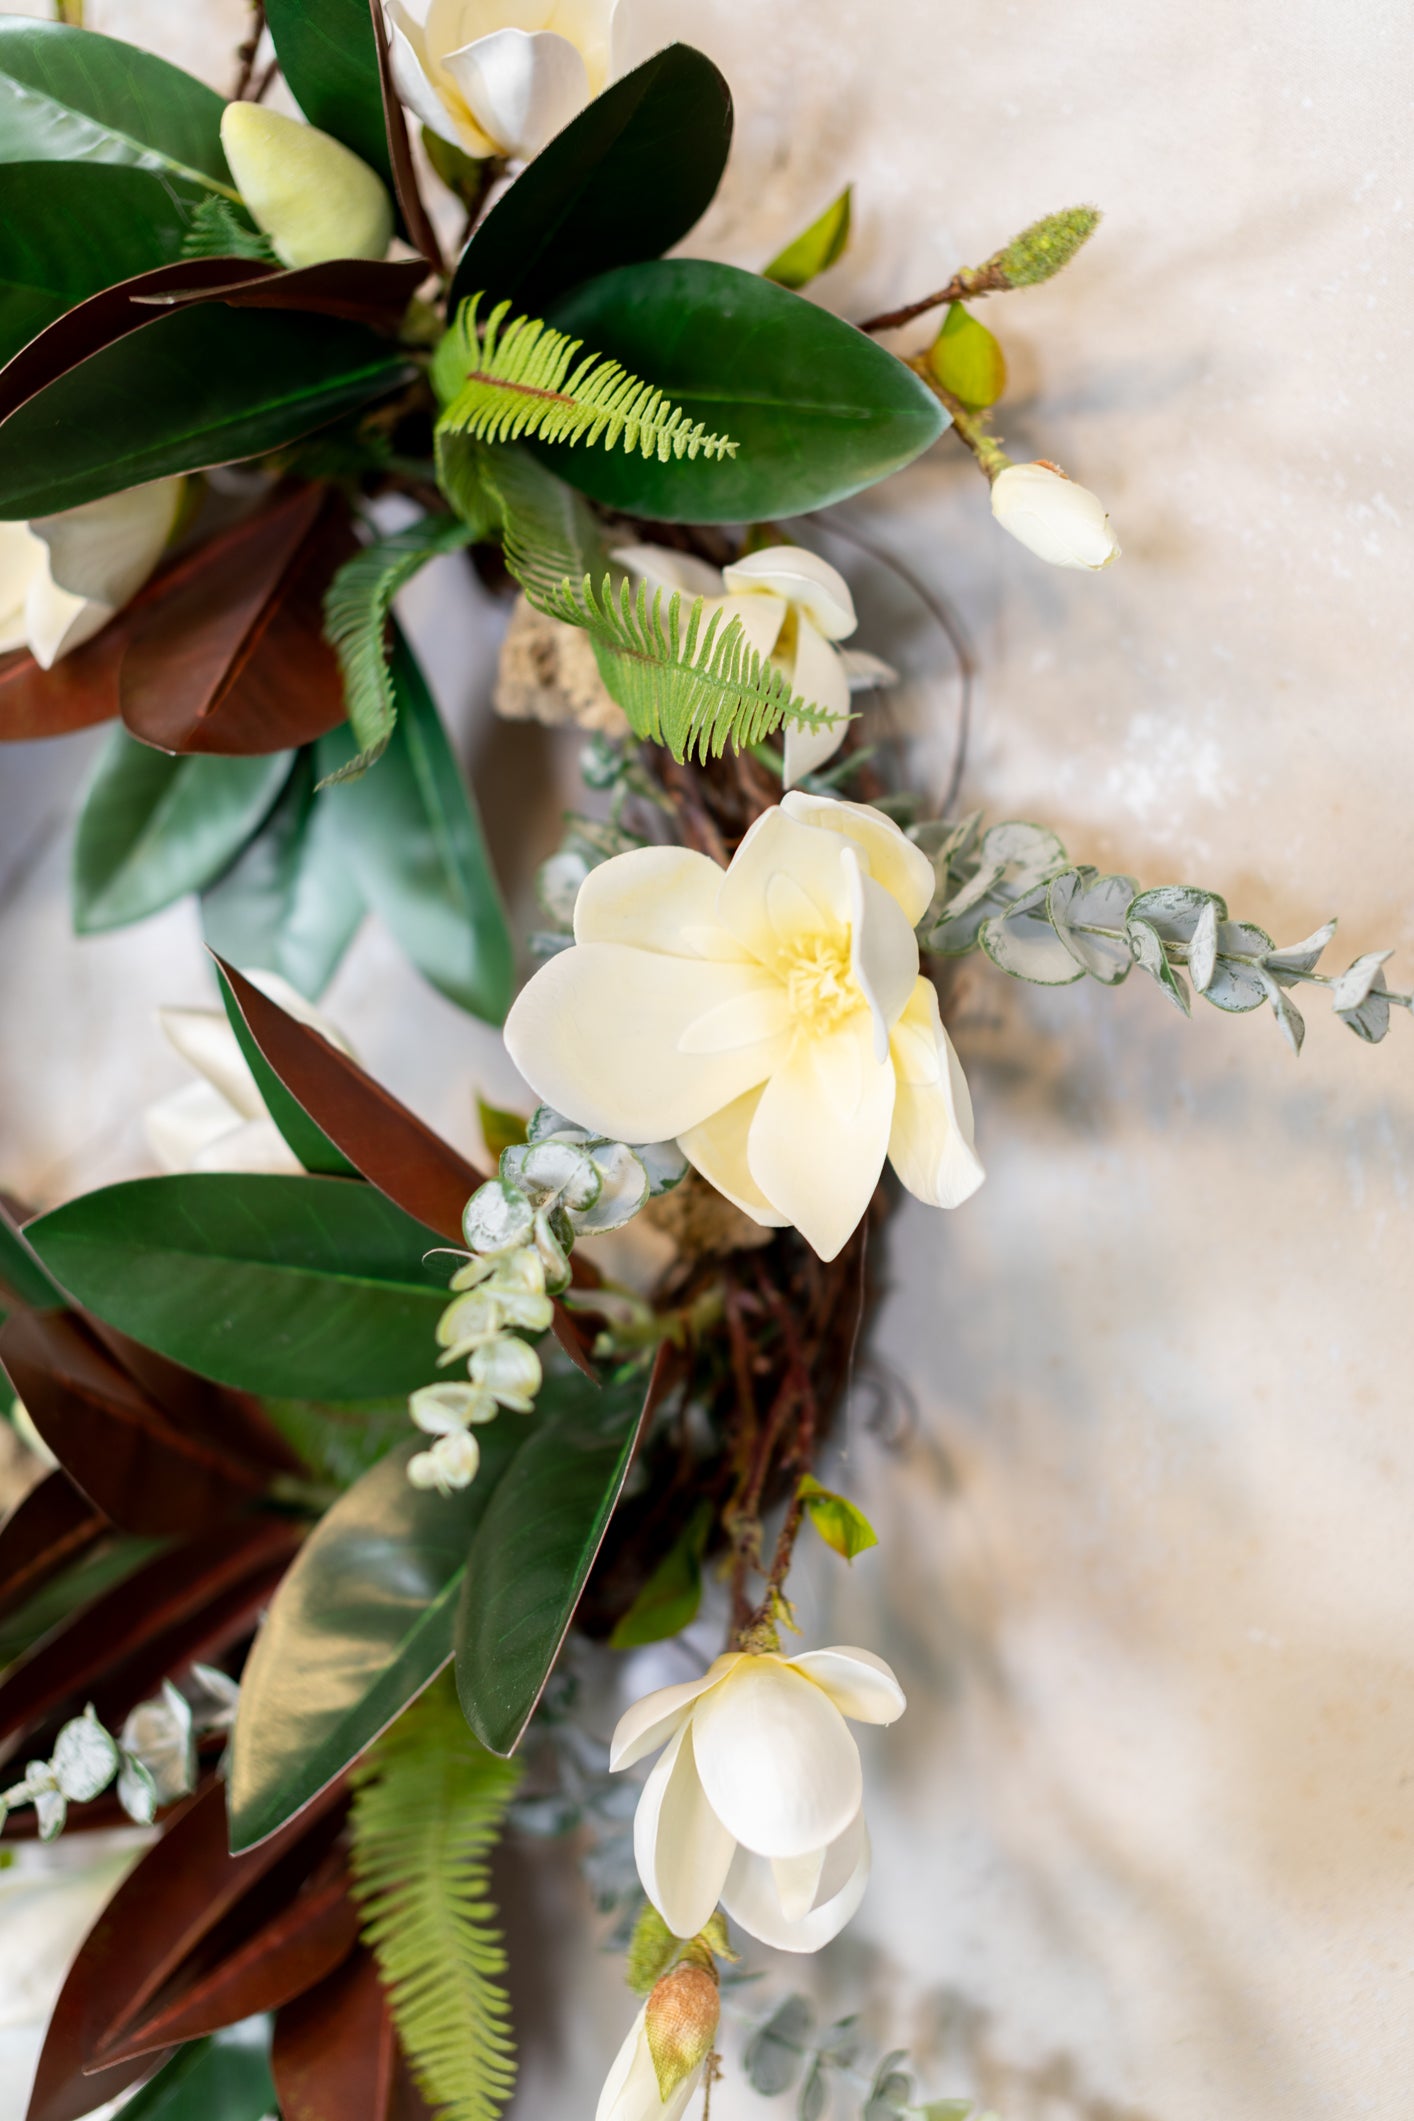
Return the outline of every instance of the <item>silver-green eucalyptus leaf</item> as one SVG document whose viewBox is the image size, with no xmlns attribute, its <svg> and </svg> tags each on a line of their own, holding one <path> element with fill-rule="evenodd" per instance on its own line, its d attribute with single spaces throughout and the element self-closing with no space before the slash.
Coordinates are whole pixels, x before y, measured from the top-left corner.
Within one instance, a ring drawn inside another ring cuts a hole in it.
<svg viewBox="0 0 1414 2121">
<path fill-rule="evenodd" d="M 1219 924 L 1217 902 L 1209 898 L 1202 908 L 1192 934 L 1189 946 L 1189 971 L 1195 987 L 1206 994 L 1213 981 L 1217 967 L 1218 933 Z"/>
<path fill-rule="evenodd" d="M 1190 943 L 1206 907 L 1214 906 L 1216 920 L 1223 921 L 1228 916 L 1225 902 L 1215 894 L 1186 885 L 1166 885 L 1140 892 L 1130 906 L 1129 917 L 1151 926 L 1165 942 Z"/>
<path fill-rule="evenodd" d="M 1299 944 L 1268 952 L 1263 962 L 1284 987 L 1295 983 L 1291 975 L 1313 970 L 1336 932 L 1337 922 L 1333 918 Z"/>
<path fill-rule="evenodd" d="M 1279 1030 L 1294 1055 L 1299 1057 L 1304 1042 L 1305 1028 L 1304 1017 L 1277 980 L 1275 974 L 1267 973 L 1269 983 L 1267 993 Z"/>
<path fill-rule="evenodd" d="M 676 1188 L 685 1177 L 689 1168 L 688 1160 L 673 1139 L 661 1142 L 635 1145 L 635 1153 L 643 1164 L 649 1180 L 650 1196 L 655 1198 Z"/>
<path fill-rule="evenodd" d="M 1124 933 L 1125 916 L 1138 888 L 1132 878 L 1115 876 L 1097 877 L 1093 870 L 1082 868 L 1065 871 L 1047 886 L 1047 917 L 1061 942 L 1084 971 L 1104 984 L 1118 984 L 1128 975 L 1133 962 Z"/>
<path fill-rule="evenodd" d="M 147 1826 L 154 1822 L 158 1808 L 158 1793 L 156 1780 L 144 1762 L 132 1754 L 124 1753 L 116 1787 L 117 1796 L 126 1815 L 138 1825 Z"/>
<path fill-rule="evenodd" d="M 67 1800 L 57 1788 L 36 1787 L 32 1799 L 36 1815 L 40 1840 L 45 1843 L 52 1842 L 62 1833 L 67 1817 Z"/>
<path fill-rule="evenodd" d="M 1252 958 L 1265 957 L 1272 947 L 1272 937 L 1257 924 L 1243 921 L 1222 920 L 1218 928 L 1218 947 L 1221 954 Z"/>
<path fill-rule="evenodd" d="M 119 1766 L 119 1746 L 98 1719 L 91 1704 L 82 1715 L 66 1723 L 58 1734 L 50 1763 L 55 1787 L 67 1801 L 85 1802 L 97 1797 L 111 1782 Z"/>
<path fill-rule="evenodd" d="M 175 1801 L 195 1788 L 196 1776 L 194 1721 L 191 1706 L 170 1680 L 164 1682 L 161 1696 L 137 1705 L 125 1720 L 120 1737 L 124 1754 L 137 1758 L 151 1774 L 162 1806 Z"/>
<path fill-rule="evenodd" d="M 651 1189 L 648 1172 L 639 1154 L 624 1143 L 606 1142 L 588 1151 L 600 1182 L 596 1198 L 585 1210 L 576 1210 L 568 1201 L 571 1221 L 577 1232 L 588 1234 L 620 1228 L 632 1220 L 649 1198 Z"/>
<path fill-rule="evenodd" d="M 1375 988 L 1385 986 L 1380 967 L 1393 955 L 1391 949 L 1363 954 L 1343 973 L 1336 978 L 1330 989 L 1332 1003 L 1337 1013 L 1344 1014 L 1357 1010 Z"/>
<path fill-rule="evenodd" d="M 1071 984 L 1085 976 L 1085 969 L 1047 922 L 1026 916 L 988 919 L 981 929 L 981 943 L 986 954 L 999 968 L 1014 977 L 1039 985 L 1055 986 Z"/>
<path fill-rule="evenodd" d="M 589 1152 L 575 1143 L 545 1138 L 533 1143 L 517 1144 L 502 1151 L 499 1167 L 501 1179 L 519 1188 L 537 1209 L 559 1200 L 572 1215 L 591 1211 L 601 1192 L 601 1176 Z"/>
<path fill-rule="evenodd" d="M 535 1218 L 534 1205 L 517 1186 L 499 1177 L 481 1186 L 467 1203 L 463 1213 L 463 1231 L 467 1244 L 473 1251 L 491 1253 L 515 1248 L 532 1240 Z"/>
<path fill-rule="evenodd" d="M 1251 966 L 1223 956 L 1218 956 L 1211 979 L 1203 989 L 1204 1000 L 1229 1013 L 1244 1013 L 1257 1008 L 1268 998 L 1268 989 L 1261 968 Z"/>
<path fill-rule="evenodd" d="M 1134 961 L 1155 979 L 1181 1013 L 1188 1017 L 1191 1011 L 1186 981 L 1170 963 L 1158 930 L 1148 922 L 1131 916 L 1127 924 L 1127 932 Z"/>
<path fill-rule="evenodd" d="M 1351 1008 L 1336 1008 L 1337 1016 L 1363 1041 L 1371 1044 L 1380 1043 L 1389 1029 L 1390 1000 L 1384 989 L 1383 977 L 1377 968 L 1373 984 L 1363 1000 Z"/>
</svg>

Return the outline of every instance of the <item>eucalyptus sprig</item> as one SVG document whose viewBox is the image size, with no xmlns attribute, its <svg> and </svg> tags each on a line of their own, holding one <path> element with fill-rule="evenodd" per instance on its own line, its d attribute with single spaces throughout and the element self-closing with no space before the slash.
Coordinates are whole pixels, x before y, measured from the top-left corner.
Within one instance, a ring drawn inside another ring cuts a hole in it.
<svg viewBox="0 0 1414 2121">
<path fill-rule="evenodd" d="M 1389 990 L 1382 970 L 1393 951 L 1365 952 L 1339 975 L 1315 969 L 1337 928 L 1334 918 L 1298 943 L 1281 947 L 1257 924 L 1230 918 L 1225 900 L 1215 892 L 1184 884 L 1142 889 L 1134 878 L 1072 863 L 1056 833 L 1031 822 L 1005 822 L 983 830 L 980 810 L 957 823 L 914 826 L 912 835 L 934 861 L 938 882 L 934 901 L 918 930 L 924 946 L 941 956 L 960 956 L 980 947 L 1001 971 L 1038 985 L 1065 986 L 1088 976 L 1105 985 L 1119 985 L 1135 963 L 1148 973 L 1185 1017 L 1191 1013 L 1190 982 L 1204 1000 L 1228 1013 L 1246 1013 L 1268 1003 L 1293 1053 L 1300 1051 L 1306 1025 L 1288 990 L 1300 984 L 1326 987 L 1340 1020 L 1368 1044 L 1386 1036 L 1392 1006 L 1414 1011 L 1414 995 Z"/>
<path fill-rule="evenodd" d="M 809 1998 L 793 1992 L 777 2002 L 765 2017 L 753 2020 L 744 2051 L 744 2071 L 753 2090 L 765 2097 L 780 2097 L 799 2086 L 795 2109 L 799 2121 L 820 2121 L 824 2115 L 856 2115 L 862 2121 L 998 2121 L 996 2116 L 980 2112 L 969 2098 L 917 2101 L 908 2051 L 895 2048 L 870 2063 L 864 2037 L 855 2016 L 842 2017 L 817 2032 L 817 2013 Z"/>
</svg>

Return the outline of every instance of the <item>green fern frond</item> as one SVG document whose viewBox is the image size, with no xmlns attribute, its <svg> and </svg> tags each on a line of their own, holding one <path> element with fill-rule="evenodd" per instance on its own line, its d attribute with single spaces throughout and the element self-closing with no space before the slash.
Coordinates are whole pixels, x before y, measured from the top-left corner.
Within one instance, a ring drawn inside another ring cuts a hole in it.
<svg viewBox="0 0 1414 2121">
<path fill-rule="evenodd" d="M 750 645 L 737 618 L 725 623 L 720 609 L 706 616 L 705 599 L 698 597 L 683 616 L 681 593 L 674 591 L 666 602 L 661 587 L 650 596 L 646 584 L 614 583 L 606 574 L 597 595 L 588 575 L 578 585 L 564 581 L 541 608 L 589 633 L 603 680 L 638 736 L 665 745 L 679 761 L 695 750 L 702 761 L 722 753 L 729 741 L 737 748 L 757 744 L 787 721 L 812 729 L 832 726 L 838 717 L 797 695 L 785 675 Z"/>
<path fill-rule="evenodd" d="M 510 2099 L 516 2072 L 508 1999 L 501 1981 L 507 1962 L 495 1910 L 488 1896 L 488 1860 L 521 1775 L 520 1763 L 493 1756 L 471 1735 L 448 1680 L 436 1682 L 380 1739 L 354 1772 L 351 1868 L 364 1941 L 374 1952 L 396 2029 L 418 2088 L 443 2121 L 496 2121 Z"/>
<path fill-rule="evenodd" d="M 182 241 L 181 254 L 184 259 L 219 257 L 254 259 L 273 264 L 280 262 L 268 238 L 250 226 L 230 200 L 212 194 L 195 208 Z"/>
<path fill-rule="evenodd" d="M 645 457 L 719 459 L 736 455 L 739 444 L 694 422 L 659 389 L 629 374 L 618 362 L 592 353 L 581 355 L 582 344 L 538 320 L 519 315 L 507 323 L 510 302 L 495 306 L 480 333 L 477 327 L 478 294 L 465 304 L 436 358 L 436 379 L 449 399 L 441 425 L 491 443 L 530 438 L 638 451 Z"/>
<path fill-rule="evenodd" d="M 360 752 L 321 785 L 357 778 L 382 755 L 395 726 L 397 710 L 388 661 L 387 625 L 394 597 L 432 556 L 457 549 L 472 540 L 476 530 L 456 515 L 428 515 L 394 535 L 361 549 L 339 569 L 331 581 L 324 603 L 325 635 L 336 652 L 343 678 L 346 708 Z"/>
</svg>

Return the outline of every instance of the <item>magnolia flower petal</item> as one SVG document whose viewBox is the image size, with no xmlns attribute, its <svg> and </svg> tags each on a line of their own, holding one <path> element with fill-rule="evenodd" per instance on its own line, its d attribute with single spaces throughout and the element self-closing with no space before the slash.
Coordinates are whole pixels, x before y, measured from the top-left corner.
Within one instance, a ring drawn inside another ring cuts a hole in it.
<svg viewBox="0 0 1414 2121">
<path fill-rule="evenodd" d="M 803 612 L 798 621 L 796 647 L 790 677 L 796 695 L 838 718 L 820 728 L 788 723 L 785 728 L 783 780 L 787 788 L 825 763 L 840 748 L 848 723 L 850 694 L 848 676 L 839 653 Z"/>
<path fill-rule="evenodd" d="M 596 2108 L 595 2121 L 681 2121 L 701 2083 L 706 2066 L 706 2058 L 675 2087 L 666 2102 L 662 2100 L 647 2037 L 646 2003 L 642 2006 L 609 2071 Z"/>
<path fill-rule="evenodd" d="M 117 608 L 126 603 L 149 578 L 174 528 L 186 481 L 178 475 L 119 492 L 59 513 L 34 519 L 30 527 L 48 549 L 49 571 L 55 586 Z"/>
<path fill-rule="evenodd" d="M 47 549 L 43 541 L 35 537 L 26 521 L 0 521 L 0 653 L 28 646 L 25 612 L 31 584 L 47 567 Z"/>
<path fill-rule="evenodd" d="M 781 808 L 794 821 L 836 837 L 843 836 L 857 843 L 867 855 L 870 873 L 899 902 L 912 925 L 919 922 L 932 900 L 935 882 L 932 863 L 889 817 L 871 806 L 842 801 L 793 789 L 783 796 Z"/>
<path fill-rule="evenodd" d="M 758 984 L 707 1009 L 683 1030 L 678 1051 L 689 1055 L 732 1051 L 767 1040 L 785 1045 L 792 1020 L 787 994 L 782 982 L 761 971 Z"/>
<path fill-rule="evenodd" d="M 845 669 L 851 693 L 895 684 L 899 679 L 898 671 L 883 659 L 867 651 L 845 648 L 838 651 Z"/>
<path fill-rule="evenodd" d="M 199 1172 L 274 1174 L 300 1175 L 303 1167 L 272 1120 L 263 1116 L 239 1124 L 204 1145 L 192 1158 L 187 1168 Z"/>
<path fill-rule="evenodd" d="M 845 933 L 851 910 L 850 881 L 843 861 L 844 843 L 838 836 L 812 830 L 796 821 L 783 806 L 768 810 L 751 825 L 719 886 L 717 916 L 761 963 L 785 969 L 802 942 Z"/>
<path fill-rule="evenodd" d="M 801 1856 L 758 1860 L 770 1862 L 773 1886 L 782 1912 L 788 1921 L 795 1922 L 807 1915 L 816 1904 L 827 1852 L 824 1847 Z"/>
<path fill-rule="evenodd" d="M 772 1948 L 802 1953 L 817 1952 L 838 1934 L 859 1908 L 868 1881 L 870 1861 L 869 1836 L 860 1812 L 827 1851 L 815 1908 L 796 1920 L 789 1917 L 782 1906 L 771 1861 L 740 1848 L 730 1869 L 721 1900 L 727 1914 L 746 1932 Z"/>
<path fill-rule="evenodd" d="M 163 1007 L 158 1010 L 158 1023 L 166 1039 L 186 1063 L 207 1080 L 239 1118 L 252 1119 L 266 1116 L 266 1106 L 224 1011 L 190 1008 Z"/>
<path fill-rule="evenodd" d="M 632 1766 L 665 1744 L 679 1727 L 691 1705 L 726 1676 L 740 1661 L 740 1653 L 730 1653 L 718 1658 L 698 1680 L 656 1690 L 632 1705 L 619 1720 L 611 1743 L 610 1762 L 611 1772 Z"/>
<path fill-rule="evenodd" d="M 25 630 L 30 650 L 41 667 L 48 670 L 64 656 L 93 638 L 115 614 L 117 607 L 105 601 L 90 599 L 57 586 L 46 568 L 33 579 L 25 608 Z"/>
<path fill-rule="evenodd" d="M 788 1062 L 767 1083 L 748 1136 L 750 1174 L 767 1198 L 802 1234 L 823 1261 L 834 1259 L 862 1219 L 879 1179 L 889 1144 L 895 1094 L 894 1068 L 873 1059 L 870 1017 L 860 1013 L 828 1037 L 798 1039 Z"/>
<path fill-rule="evenodd" d="M 649 544 L 614 548 L 610 557 L 637 579 L 642 579 L 652 587 L 681 591 L 688 600 L 701 596 L 718 600 L 722 598 L 723 584 L 721 572 L 697 556 Z"/>
<path fill-rule="evenodd" d="M 645 1893 L 677 1937 L 690 1938 L 706 1925 L 717 1905 L 735 1850 L 734 1839 L 706 1797 L 694 1756 L 693 1719 L 680 1727 L 644 1785 L 633 1821 L 635 1858 Z"/>
<path fill-rule="evenodd" d="M 723 1684 L 705 1696 L 692 1711 L 691 1725 L 697 1772 L 713 1812 L 733 1838 L 764 1857 L 794 1857 L 824 1846 L 843 1831 L 860 1807 L 863 1776 L 857 1746 L 842 1717 L 824 1692 L 774 1656 L 746 1656 Z"/>
<path fill-rule="evenodd" d="M 611 76 L 613 29 L 617 0 L 556 0 L 543 26 L 572 42 L 584 58 L 591 97 L 600 94 Z"/>
<path fill-rule="evenodd" d="M 734 620 L 740 623 L 747 645 L 763 658 L 769 657 L 775 649 L 789 608 L 783 599 L 767 593 L 722 596 L 714 607 L 722 613 L 719 634 Z"/>
<path fill-rule="evenodd" d="M 577 943 L 615 943 L 676 957 L 744 962 L 747 956 L 741 945 L 717 917 L 717 901 L 724 871 L 706 855 L 677 847 L 645 847 L 629 851 L 589 871 L 576 897 L 573 928 Z"/>
<path fill-rule="evenodd" d="M 223 1096 L 207 1081 L 189 1083 L 149 1105 L 143 1113 L 143 1129 L 149 1151 L 160 1168 L 167 1173 L 190 1171 L 207 1147 L 245 1124 Z"/>
<path fill-rule="evenodd" d="M 873 1027 L 873 1055 L 880 1065 L 889 1059 L 890 1031 L 903 1013 L 919 978 L 919 949 L 914 929 L 895 898 L 871 876 L 865 873 L 853 848 L 845 855 L 852 872 L 855 908 L 851 926 L 851 971 L 870 1008 Z"/>
<path fill-rule="evenodd" d="M 990 498 L 995 519 L 1037 556 L 1056 566 L 1098 572 L 1120 556 L 1120 548 L 1101 500 L 1096 495 L 1045 462 L 1008 465 L 993 482 Z"/>
<path fill-rule="evenodd" d="M 889 1725 L 903 1714 L 907 1702 L 894 1672 L 886 1662 L 869 1651 L 850 1646 L 837 1645 L 789 1658 L 790 1665 L 820 1685 L 846 1717 L 873 1724 Z"/>
<path fill-rule="evenodd" d="M 548 32 L 505 28 L 444 56 L 442 65 L 462 95 L 474 121 L 504 153 L 522 158 L 534 155 L 587 104 L 590 92 L 586 64 L 578 49 L 564 37 Z"/>
<path fill-rule="evenodd" d="M 748 1133 L 763 1091 L 759 1088 L 748 1092 L 679 1138 L 679 1146 L 700 1175 L 755 1222 L 767 1227 L 787 1227 L 788 1219 L 777 1212 L 752 1178 L 747 1159 Z"/>
<path fill-rule="evenodd" d="M 395 3 L 388 11 L 390 70 L 399 99 L 423 125 L 443 140 L 470 153 L 485 155 L 494 151 L 493 144 L 482 136 L 478 145 L 470 147 L 465 136 L 467 128 L 459 124 L 430 79 L 423 62 L 420 26 L 414 23 L 407 8 Z"/>
<path fill-rule="evenodd" d="M 729 592 L 769 589 L 796 606 L 827 640 L 839 640 L 853 633 L 858 623 L 849 586 L 837 570 L 817 554 L 799 546 L 779 546 L 756 551 L 723 569 L 723 580 Z"/>
<path fill-rule="evenodd" d="M 927 1204 L 948 1208 L 959 1205 L 980 1187 L 986 1174 L 973 1145 L 973 1116 L 970 1096 L 961 1065 L 942 1024 L 936 992 L 930 981 L 921 977 L 890 1041 L 898 1087 L 888 1148 L 889 1160 L 905 1188 Z"/>
<path fill-rule="evenodd" d="M 685 1052 L 683 1034 L 711 1008 L 749 993 L 769 979 L 759 966 L 667 957 L 621 945 L 590 943 L 559 953 L 540 968 L 520 994 L 505 1024 L 505 1042 L 514 1062 L 542 1099 L 575 1123 L 629 1144 L 677 1137 L 767 1077 L 784 1056 L 785 1034 L 727 1051 Z"/>
</svg>

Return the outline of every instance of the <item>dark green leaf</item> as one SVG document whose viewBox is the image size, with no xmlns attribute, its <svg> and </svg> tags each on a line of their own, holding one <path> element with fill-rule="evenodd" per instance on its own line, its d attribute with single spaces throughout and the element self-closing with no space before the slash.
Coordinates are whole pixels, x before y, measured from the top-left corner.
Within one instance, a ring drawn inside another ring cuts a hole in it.
<svg viewBox="0 0 1414 2121">
<path fill-rule="evenodd" d="M 475 805 L 416 660 L 395 625 L 390 667 L 399 716 L 386 752 L 372 772 L 328 791 L 319 799 L 343 805 L 341 829 L 352 851 L 363 893 L 420 972 L 451 1001 L 491 1023 L 503 1022 L 512 994 L 513 952 L 503 904 L 488 858 Z M 349 761 L 354 746 L 346 728 L 321 741 L 317 761 L 326 778 Z"/>
<path fill-rule="evenodd" d="M 119 728 L 111 733 L 87 792 L 78 824 L 73 858 L 73 917 L 78 933 L 93 933 L 127 925 L 210 883 L 230 862 L 269 809 L 289 771 L 291 753 L 242 758 L 194 755 L 177 757 L 146 747 Z"/>
<path fill-rule="evenodd" d="M 872 485 L 911 461 L 943 431 L 948 418 L 931 392 L 903 363 L 855 328 L 785 289 L 735 267 L 698 260 L 668 260 L 625 267 L 590 282 L 551 309 L 551 322 L 653 383 L 692 418 L 731 436 L 741 445 L 735 458 L 713 462 L 645 459 L 625 453 L 535 444 L 536 451 L 568 482 L 611 506 L 651 518 L 703 522 L 760 520 L 814 510 Z"/>
<path fill-rule="evenodd" d="M 301 1107 L 269 1065 L 249 1029 L 226 975 L 218 967 L 217 973 L 227 1017 L 268 1112 L 285 1141 L 307 1172 L 335 1177 L 358 1178 L 359 1173 Z"/>
<path fill-rule="evenodd" d="M 492 210 L 468 244 L 454 276 L 448 311 L 481 289 L 537 314 L 566 289 L 614 267 L 657 257 L 686 235 L 712 200 L 726 162 L 732 134 L 732 100 L 726 80 L 703 54 L 682 43 L 661 51 L 606 90 L 540 152 Z"/>
<path fill-rule="evenodd" d="M 122 2110 L 128 2121 L 260 2121 L 275 2108 L 275 2092 L 269 2064 L 269 2020 L 253 2020 L 183 2046 Z"/>
<path fill-rule="evenodd" d="M 5 421 L 0 449 L 0 518 L 28 518 L 57 511 L 168 474 L 199 469 L 271 451 L 393 387 L 410 372 L 399 348 L 360 325 L 306 312 L 243 309 L 212 301 L 179 308 L 106 347 L 37 392 Z"/>
<path fill-rule="evenodd" d="M 800 234 L 764 268 L 764 277 L 792 290 L 800 290 L 838 261 L 848 246 L 851 227 L 852 203 L 852 186 L 846 186 L 843 192 Z"/>
<path fill-rule="evenodd" d="M 0 160 L 9 162 L 114 163 L 154 171 L 181 196 L 194 201 L 217 192 L 237 200 L 220 142 L 221 96 L 154 54 L 94 32 L 6 16 L 0 19 Z"/>
<path fill-rule="evenodd" d="M 339 1489 L 346 1488 L 370 1470 L 397 1444 L 406 1440 L 408 1433 L 408 1409 L 405 1397 L 343 1403 L 266 1399 L 263 1409 L 273 1425 L 296 1452 L 313 1475 Z"/>
<path fill-rule="evenodd" d="M 472 1486 L 448 1496 L 411 1487 L 405 1469 L 421 1438 L 400 1445 L 353 1486 L 322 1519 L 281 1583 L 245 1668 L 234 1741 L 229 1797 L 232 1848 L 237 1854 L 275 1831 L 352 1762 L 442 1668 L 452 1653 L 456 1606 L 474 1536 L 525 1430 L 509 1415 L 482 1431 L 482 1462 Z"/>
<path fill-rule="evenodd" d="M 145 170 L 80 164 L 14 162 L 0 165 L 0 362 L 4 362 L 57 317 L 92 293 L 180 257 L 187 218 L 166 184 Z"/>
<path fill-rule="evenodd" d="M 393 181 L 382 102 L 376 45 L 368 0 L 267 0 L 266 16 L 285 81 L 308 120 L 343 143 L 376 171 L 391 188 Z"/>
<path fill-rule="evenodd" d="M 461 548 L 471 540 L 473 529 L 455 514 L 429 514 L 389 537 L 361 549 L 342 565 L 330 584 L 325 599 L 325 632 L 339 659 L 349 722 L 360 751 L 336 778 L 355 779 L 384 754 L 396 718 L 397 702 L 388 656 L 388 624 L 395 596 L 435 556 Z"/>
<path fill-rule="evenodd" d="M 201 895 L 202 932 L 210 948 L 238 967 L 277 971 L 308 999 L 317 1000 L 334 974 L 365 915 L 366 907 L 331 800 L 315 793 L 316 772 L 312 748 L 301 752 L 285 789 L 264 824 L 225 873 Z"/>
<path fill-rule="evenodd" d="M 651 1399 L 643 1374 L 601 1391 L 576 1374 L 548 1381 L 538 1403 L 532 1431 L 494 1495 L 470 1557 L 457 1618 L 456 1678 L 459 1697 L 471 1728 L 490 1750 L 507 1755 L 515 1750 L 555 1661 L 622 1488 Z"/>
<path fill-rule="evenodd" d="M 654 1570 L 628 1610 L 621 1616 L 610 1637 L 610 1646 L 618 1650 L 636 1647 L 672 1637 L 692 1622 L 699 1608 L 702 1588 L 702 1557 L 714 1517 L 711 1504 L 703 1501 L 694 1512 L 684 1532 Z"/>
<path fill-rule="evenodd" d="M 25 1303 L 37 1309 L 64 1307 L 67 1300 L 46 1273 L 18 1230 L 18 1210 L 14 1227 L 4 1203 L 0 1200 L 0 1291 L 11 1293 Z"/>
<path fill-rule="evenodd" d="M 411 1390 L 434 1372 L 436 1321 L 448 1301 L 445 1281 L 421 1262 L 439 1240 L 369 1185 L 309 1176 L 194 1174 L 129 1181 L 72 1200 L 29 1227 L 40 1258 L 85 1307 L 151 1348 L 219 1382 L 278 1397 L 354 1399 Z"/>
</svg>

